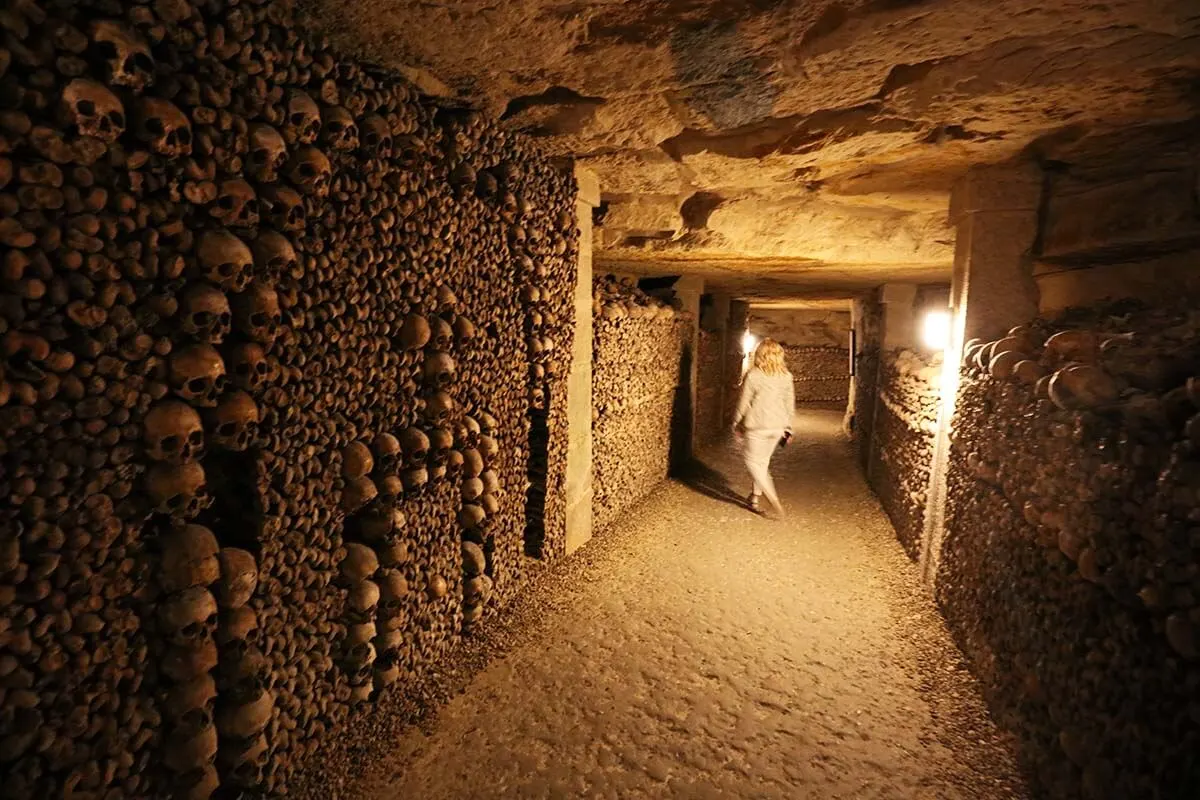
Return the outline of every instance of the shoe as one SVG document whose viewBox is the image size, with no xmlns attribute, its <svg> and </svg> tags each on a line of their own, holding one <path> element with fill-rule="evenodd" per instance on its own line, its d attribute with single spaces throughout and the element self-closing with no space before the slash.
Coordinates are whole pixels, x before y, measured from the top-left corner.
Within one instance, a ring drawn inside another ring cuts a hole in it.
<svg viewBox="0 0 1200 800">
<path fill-rule="evenodd" d="M 752 493 L 747 497 L 747 507 L 753 511 L 759 511 L 759 499 L 760 495 Z"/>
</svg>

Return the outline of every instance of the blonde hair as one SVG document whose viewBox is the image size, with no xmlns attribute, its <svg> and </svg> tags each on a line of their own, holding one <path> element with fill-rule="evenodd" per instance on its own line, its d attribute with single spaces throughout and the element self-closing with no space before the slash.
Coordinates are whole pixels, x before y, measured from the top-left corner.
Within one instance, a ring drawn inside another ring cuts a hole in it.
<svg viewBox="0 0 1200 800">
<path fill-rule="evenodd" d="M 785 375 L 790 374 L 787 368 L 782 347 L 774 339 L 766 338 L 761 341 L 754 352 L 753 365 L 766 375 Z"/>
</svg>

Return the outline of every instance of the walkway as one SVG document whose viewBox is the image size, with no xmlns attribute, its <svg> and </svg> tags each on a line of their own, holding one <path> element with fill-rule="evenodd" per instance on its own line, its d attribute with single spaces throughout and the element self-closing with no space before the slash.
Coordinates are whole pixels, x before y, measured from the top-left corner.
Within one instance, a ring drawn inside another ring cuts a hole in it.
<svg viewBox="0 0 1200 800">
<path fill-rule="evenodd" d="M 991 724 L 953 645 L 851 459 L 836 413 L 810 412 L 800 418 L 799 445 L 779 456 L 777 472 L 790 522 L 774 524 L 719 498 L 711 472 L 699 489 L 673 482 L 651 497 L 623 527 L 566 562 L 574 590 L 548 614 L 539 632 L 485 669 L 442 710 L 431 735 L 414 730 L 398 742 L 393 764 L 360 795 L 379 800 L 474 798 L 916 798 L 956 800 L 1023 797 L 1007 750 Z M 724 450 L 710 455 L 710 466 L 744 484 L 733 453 Z"/>
</svg>

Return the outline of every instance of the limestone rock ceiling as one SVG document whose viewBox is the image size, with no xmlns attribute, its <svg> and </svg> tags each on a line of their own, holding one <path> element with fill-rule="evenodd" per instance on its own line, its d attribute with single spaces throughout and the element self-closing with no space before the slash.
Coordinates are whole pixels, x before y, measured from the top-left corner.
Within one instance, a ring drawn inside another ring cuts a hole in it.
<svg viewBox="0 0 1200 800">
<path fill-rule="evenodd" d="M 775 285 L 851 290 L 893 275 L 922 280 L 948 276 L 954 237 L 946 222 L 947 192 L 954 179 L 971 163 L 998 161 L 1032 147 L 1048 158 L 1059 148 L 1123 127 L 1194 118 L 1200 96 L 1200 6 L 1193 0 L 603 0 L 439 0 L 310 0 L 319 24 L 341 48 L 407 71 L 426 87 L 472 101 L 518 130 L 539 137 L 550 153 L 574 155 L 600 175 L 605 202 L 599 214 L 597 263 L 647 270 L 670 268 L 727 279 L 768 273 Z"/>
</svg>

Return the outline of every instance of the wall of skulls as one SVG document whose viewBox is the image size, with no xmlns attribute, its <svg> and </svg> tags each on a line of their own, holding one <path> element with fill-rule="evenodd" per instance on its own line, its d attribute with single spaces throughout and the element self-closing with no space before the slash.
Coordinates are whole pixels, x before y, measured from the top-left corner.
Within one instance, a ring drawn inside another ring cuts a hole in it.
<svg viewBox="0 0 1200 800">
<path fill-rule="evenodd" d="M 847 349 L 834 347 L 790 346 L 784 345 L 786 363 L 794 378 L 796 405 L 842 403 L 847 402 L 849 391 L 849 353 Z"/>
<path fill-rule="evenodd" d="M 1027 760 L 1048 797 L 1193 797 L 1200 786 L 1200 768 L 1194 756 L 1200 741 L 1196 699 L 1200 690 L 1200 545 L 1195 532 L 1200 489 L 1200 316 L 1185 304 L 1149 309 L 1127 303 L 1080 312 L 1016 329 L 998 342 L 968 343 L 952 439 L 946 537 L 937 579 L 937 595 L 951 626 L 1004 721 L 1021 737 Z"/>
<path fill-rule="evenodd" d="M 919 559 L 925 519 L 927 495 L 938 415 L 940 362 L 907 349 L 884 352 L 880 366 L 870 467 L 867 472 L 870 484 L 892 522 L 898 538 L 911 559 Z"/>
<path fill-rule="evenodd" d="M 455 637 L 517 591 L 526 553 L 561 550 L 560 512 L 537 497 L 561 495 L 563 364 L 573 334 L 565 317 L 576 246 L 573 181 L 471 113 L 432 107 L 395 77 L 338 58 L 319 40 L 301 37 L 285 3 L 167 0 L 150 4 L 52 1 L 9 4 L 0 13 L 5 38 L 0 53 L 0 336 L 4 358 L 0 381 L 0 761 L 6 798 L 209 796 L 219 787 L 278 797 L 315 747 L 343 728 L 354 704 L 387 696 L 444 656 Z M 529 510 L 544 510 L 546 525 L 525 525 Z M 530 435 L 539 418 L 549 435 Z"/>
<path fill-rule="evenodd" d="M 646 496 L 667 477 L 678 419 L 679 389 L 686 379 L 681 373 L 685 340 L 691 323 L 670 306 L 625 286 L 621 288 L 605 277 L 594 280 L 593 377 L 593 518 L 596 528 L 602 528 Z"/>
</svg>

